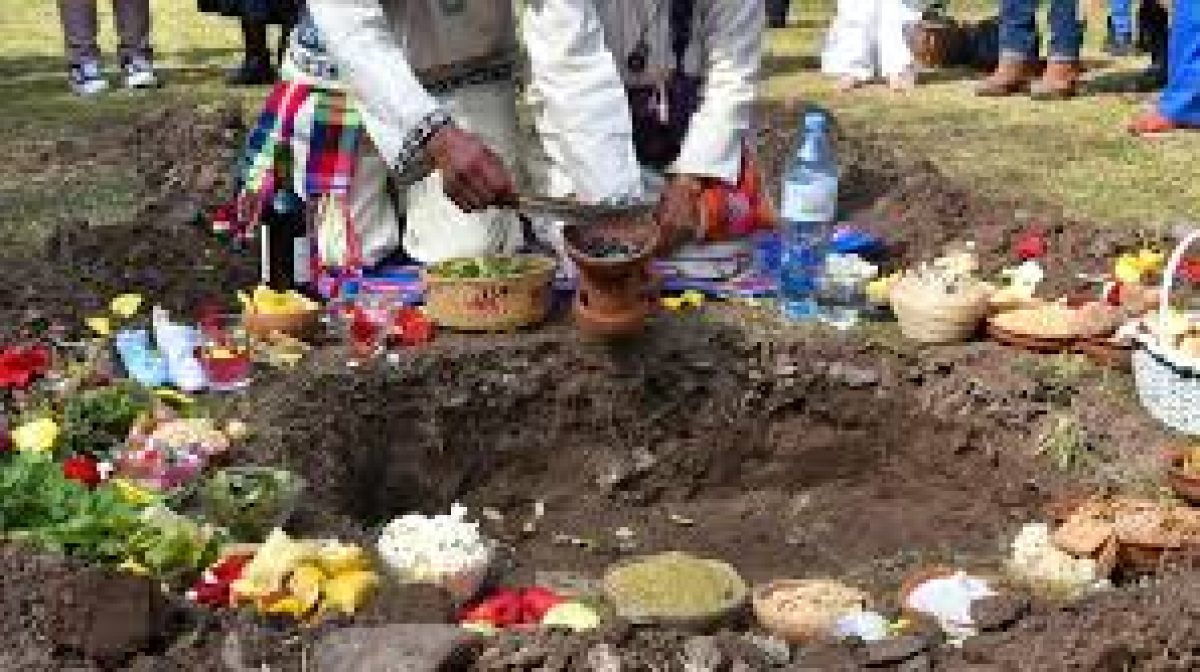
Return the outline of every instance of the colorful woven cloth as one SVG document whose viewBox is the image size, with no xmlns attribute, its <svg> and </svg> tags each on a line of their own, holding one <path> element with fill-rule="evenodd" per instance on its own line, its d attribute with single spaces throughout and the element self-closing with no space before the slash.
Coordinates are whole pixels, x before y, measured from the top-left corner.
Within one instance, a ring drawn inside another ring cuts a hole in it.
<svg viewBox="0 0 1200 672">
<path fill-rule="evenodd" d="M 286 81 L 276 85 L 266 101 L 257 123 L 249 135 L 240 168 L 240 190 L 231 213 L 228 208 L 213 219 L 213 226 L 218 233 L 243 243 L 254 240 L 265 210 L 280 192 L 292 192 L 307 204 L 310 240 L 317 249 L 313 255 L 314 271 L 320 276 L 329 264 L 347 271 L 357 272 L 361 264 L 361 251 L 349 206 L 349 197 L 364 126 L 353 101 L 343 92 Z"/>
</svg>

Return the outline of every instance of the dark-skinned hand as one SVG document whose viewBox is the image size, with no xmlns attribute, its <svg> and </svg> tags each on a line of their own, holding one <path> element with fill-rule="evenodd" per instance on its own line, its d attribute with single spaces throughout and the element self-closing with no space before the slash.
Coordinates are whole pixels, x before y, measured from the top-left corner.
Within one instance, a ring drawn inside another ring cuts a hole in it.
<svg viewBox="0 0 1200 672">
<path fill-rule="evenodd" d="M 477 135 L 448 124 L 435 133 L 426 145 L 426 149 L 435 169 L 441 172 L 444 190 L 448 198 L 465 212 L 473 212 L 493 206 L 509 205 L 516 200 L 515 183 L 509 171 L 499 156 L 488 147 Z"/>
<path fill-rule="evenodd" d="M 701 227 L 700 197 L 703 190 L 703 183 L 697 178 L 686 175 L 669 176 L 660 198 L 656 215 L 660 230 L 660 237 L 657 252 L 659 256 L 666 256 L 681 245 L 697 238 Z"/>
</svg>

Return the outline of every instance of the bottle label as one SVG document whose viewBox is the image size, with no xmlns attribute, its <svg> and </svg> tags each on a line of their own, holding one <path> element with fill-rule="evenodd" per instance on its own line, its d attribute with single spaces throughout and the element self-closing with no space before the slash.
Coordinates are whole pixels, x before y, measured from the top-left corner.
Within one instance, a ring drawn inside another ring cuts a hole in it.
<svg viewBox="0 0 1200 672">
<path fill-rule="evenodd" d="M 311 247 L 307 236 L 293 238 L 292 253 L 292 273 L 294 284 L 299 285 L 306 285 L 313 281 L 311 270 Z"/>
<path fill-rule="evenodd" d="M 831 184 L 824 181 L 812 183 L 784 183 L 780 215 L 786 220 L 808 222 L 832 222 L 836 219 L 837 199 L 836 181 Z"/>
</svg>

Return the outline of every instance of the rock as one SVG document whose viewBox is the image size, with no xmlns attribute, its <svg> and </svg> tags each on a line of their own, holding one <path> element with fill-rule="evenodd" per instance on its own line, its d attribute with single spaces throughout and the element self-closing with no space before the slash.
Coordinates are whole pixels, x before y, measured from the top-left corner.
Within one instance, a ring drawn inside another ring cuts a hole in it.
<svg viewBox="0 0 1200 672">
<path fill-rule="evenodd" d="M 843 384 L 852 389 L 863 389 L 878 385 L 881 379 L 880 373 L 872 369 L 853 366 L 842 362 L 835 362 L 830 364 L 827 373 L 828 377 Z"/>
<path fill-rule="evenodd" d="M 618 654 L 607 644 L 599 644 L 588 651 L 586 655 L 586 663 L 588 672 L 621 672 L 622 668 L 621 660 Z"/>
<path fill-rule="evenodd" d="M 682 655 L 683 669 L 687 672 L 706 672 L 719 669 L 725 660 L 725 658 L 717 644 L 715 639 L 711 637 L 693 637 L 684 643 Z"/>
<path fill-rule="evenodd" d="M 917 656 L 930 648 L 930 643 L 927 638 L 917 635 L 909 635 L 884 640 L 867 644 L 863 649 L 864 659 L 864 665 L 868 667 L 886 667 L 901 663 Z"/>
<path fill-rule="evenodd" d="M 1030 606 L 1030 600 L 1025 596 L 1013 594 L 1002 594 L 973 602 L 971 606 L 971 612 L 972 620 L 979 629 L 986 632 L 1003 630 L 1013 625 L 1027 614 Z"/>
<path fill-rule="evenodd" d="M 933 664 L 930 656 L 926 653 L 921 653 L 903 663 L 896 668 L 896 672 L 930 672 L 933 668 Z"/>
<path fill-rule="evenodd" d="M 326 672 L 436 672 L 446 669 L 457 669 L 469 659 L 475 640 L 471 634 L 454 626 L 435 624 L 398 624 L 379 627 L 349 628 L 332 632 L 320 638 L 315 647 L 314 668 Z"/>
<path fill-rule="evenodd" d="M 150 580 L 128 574 L 97 568 L 87 568 L 65 579 L 55 595 L 48 627 L 48 637 L 59 647 L 76 651 L 98 661 L 117 662 L 145 649 L 166 625 L 167 604 L 158 587 Z"/>
</svg>

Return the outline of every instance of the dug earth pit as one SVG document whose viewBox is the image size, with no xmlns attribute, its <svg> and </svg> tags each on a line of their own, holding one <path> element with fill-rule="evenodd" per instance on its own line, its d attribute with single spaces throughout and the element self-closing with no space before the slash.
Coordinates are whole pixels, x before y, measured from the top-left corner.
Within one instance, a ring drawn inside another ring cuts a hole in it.
<svg viewBox="0 0 1200 672">
<path fill-rule="evenodd" d="M 513 548 L 508 579 L 530 581 L 538 571 L 600 572 L 616 558 L 675 549 L 734 562 L 750 581 L 822 572 L 869 582 L 893 582 L 919 558 L 994 557 L 1013 528 L 1034 516 L 1053 490 L 1025 450 L 1005 450 L 1006 435 L 925 414 L 912 406 L 910 391 L 888 361 L 877 362 L 878 381 L 843 376 L 817 351 L 782 372 L 762 364 L 760 351 L 721 325 L 663 322 L 646 339 L 619 348 L 583 343 L 566 328 L 484 342 L 450 338 L 394 366 L 348 369 L 335 352 L 306 369 L 260 381 L 263 389 L 237 411 L 259 428 L 247 453 L 259 461 L 296 470 L 312 484 L 297 523 L 305 532 L 346 534 L 370 541 L 370 530 L 397 515 L 416 510 L 435 513 L 460 500 L 486 515 L 488 532 Z"/>
</svg>

